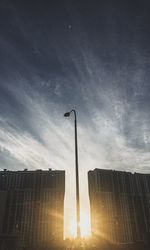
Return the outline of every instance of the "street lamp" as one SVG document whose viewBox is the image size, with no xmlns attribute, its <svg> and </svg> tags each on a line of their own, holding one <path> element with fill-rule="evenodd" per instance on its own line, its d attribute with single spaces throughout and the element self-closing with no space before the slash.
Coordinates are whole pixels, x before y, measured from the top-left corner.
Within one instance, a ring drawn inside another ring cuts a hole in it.
<svg viewBox="0 0 150 250">
<path fill-rule="evenodd" d="M 77 222 L 77 238 L 79 239 L 81 237 L 80 228 L 80 207 L 79 190 L 79 179 L 78 162 L 78 153 L 77 136 L 77 121 L 76 112 L 75 110 L 71 110 L 71 111 L 64 114 L 65 117 L 69 117 L 72 112 L 74 113 L 74 119 L 75 117 L 74 121 L 75 135 L 75 158 L 76 180 L 76 206 Z"/>
</svg>

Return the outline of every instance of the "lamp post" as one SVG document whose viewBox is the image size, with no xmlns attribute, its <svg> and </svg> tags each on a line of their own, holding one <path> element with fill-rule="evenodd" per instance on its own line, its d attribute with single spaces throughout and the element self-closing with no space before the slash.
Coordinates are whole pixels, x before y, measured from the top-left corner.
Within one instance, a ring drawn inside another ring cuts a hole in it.
<svg viewBox="0 0 150 250">
<path fill-rule="evenodd" d="M 81 237 L 80 228 L 80 207 L 79 190 L 79 179 L 78 162 L 78 153 L 77 136 L 77 119 L 76 112 L 75 110 L 71 110 L 71 111 L 64 114 L 65 117 L 69 117 L 72 112 L 74 113 L 74 120 L 75 136 L 75 161 L 76 177 L 76 207 L 77 223 L 77 238 L 79 239 Z"/>
</svg>

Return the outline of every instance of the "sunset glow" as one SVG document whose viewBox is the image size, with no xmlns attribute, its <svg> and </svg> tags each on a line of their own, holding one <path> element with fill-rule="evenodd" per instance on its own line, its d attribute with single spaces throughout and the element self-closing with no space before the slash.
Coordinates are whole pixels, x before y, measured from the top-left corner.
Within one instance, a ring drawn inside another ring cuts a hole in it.
<svg viewBox="0 0 150 250">
<path fill-rule="evenodd" d="M 90 220 L 89 216 L 85 213 L 81 212 L 80 217 L 80 224 L 81 236 L 82 238 L 86 238 L 90 236 L 91 234 L 91 227 Z M 76 237 L 76 224 L 77 226 L 75 218 L 73 219 L 72 219 L 70 227 L 70 236 L 74 238 Z"/>
<path fill-rule="evenodd" d="M 26 249 L 75 250 L 102 250 L 131 249 L 139 250 L 150 249 L 150 98 L 150 1 L 146 0 L 106 1 L 74 0 L 26 1 L 0 0 L 0 153 L 0 250 Z"/>
</svg>

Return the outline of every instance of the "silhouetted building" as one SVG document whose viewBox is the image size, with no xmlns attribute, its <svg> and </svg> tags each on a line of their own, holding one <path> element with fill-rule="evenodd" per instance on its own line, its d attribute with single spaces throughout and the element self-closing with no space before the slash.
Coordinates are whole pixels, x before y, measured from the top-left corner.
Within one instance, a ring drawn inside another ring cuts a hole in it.
<svg viewBox="0 0 150 250">
<path fill-rule="evenodd" d="M 143 242 L 145 246 L 149 244 L 148 240 L 150 236 L 150 174 L 143 174 L 117 171 L 98 169 L 88 172 L 88 177 L 89 191 L 91 214 L 92 233 L 97 239 L 102 238 L 116 244 L 137 243 Z"/>
<path fill-rule="evenodd" d="M 7 171 L 5 170 L 0 172 L 0 244 L 5 245 L 4 241 L 13 236 L 19 239 L 20 249 L 37 249 L 41 247 L 43 249 L 49 246 L 53 245 L 53 243 L 58 242 L 63 240 L 64 224 L 64 204 L 65 182 L 65 171 L 52 171 L 50 168 L 49 171 L 35 170 L 37 171 Z"/>
</svg>

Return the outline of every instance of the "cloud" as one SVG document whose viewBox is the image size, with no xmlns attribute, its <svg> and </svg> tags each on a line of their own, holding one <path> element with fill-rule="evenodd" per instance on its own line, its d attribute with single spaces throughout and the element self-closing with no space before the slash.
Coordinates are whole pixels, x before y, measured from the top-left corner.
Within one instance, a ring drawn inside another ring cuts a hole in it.
<svg viewBox="0 0 150 250">
<path fill-rule="evenodd" d="M 150 122 L 149 109 L 150 100 L 149 95 L 150 91 L 148 82 L 149 74 L 147 69 L 148 59 L 146 55 L 146 50 L 134 46 L 136 42 L 136 37 L 130 38 L 126 46 L 124 41 L 120 42 L 115 30 L 109 31 L 109 20 L 106 31 L 102 36 L 97 23 L 92 22 L 90 27 L 96 26 L 96 32 L 84 28 L 86 21 L 82 19 L 77 9 L 73 11 L 69 4 L 68 10 L 69 16 L 68 20 L 59 18 L 56 22 L 51 22 L 46 15 L 40 19 L 38 14 L 32 22 L 33 17 L 28 14 L 29 19 L 26 18 L 26 12 L 23 8 L 10 7 L 13 13 L 7 23 L 14 36 L 10 36 L 9 29 L 2 29 L 2 35 L 0 40 L 2 57 L 1 61 L 0 98 L 0 153 L 1 169 L 6 168 L 15 170 L 24 168 L 33 169 L 41 168 L 66 169 L 66 195 L 65 200 L 66 212 L 70 217 L 74 215 L 75 193 L 74 138 L 73 115 L 68 120 L 62 115 L 73 108 L 77 109 L 78 127 L 79 162 L 81 195 L 81 203 L 84 210 L 89 211 L 87 183 L 87 171 L 96 168 L 103 168 L 143 172 L 149 172 L 150 160 L 150 130 L 149 126 Z M 69 30 L 64 27 L 68 21 L 73 27 Z"/>
<path fill-rule="evenodd" d="M 50 168 L 55 169 L 62 169 L 66 170 L 66 185 L 65 210 L 69 215 L 66 219 L 75 215 L 74 207 L 75 197 L 75 189 L 74 144 L 74 136 L 73 117 L 66 119 L 62 115 L 71 108 L 64 103 L 56 103 L 53 99 L 49 100 L 43 96 L 31 86 L 28 89 L 24 81 L 20 87 L 13 85 L 6 86 L 11 95 L 12 99 L 15 98 L 19 110 L 19 104 L 22 107 L 21 112 L 14 112 L 14 115 L 9 113 L 1 115 L 0 124 L 0 156 L 2 164 L 0 168 L 14 169 L 14 170 L 26 168 L 31 169 L 46 169 Z M 87 184 L 87 171 L 96 168 L 103 168 L 143 172 L 149 172 L 150 156 L 148 149 L 150 142 L 148 124 L 149 120 L 147 116 L 137 124 L 142 111 L 132 109 L 132 104 L 119 98 L 119 95 L 115 91 L 99 87 L 98 85 L 92 86 L 89 84 L 82 86 L 80 96 L 83 95 L 84 105 L 87 106 L 86 117 L 83 109 L 77 110 L 78 118 L 78 134 L 79 156 L 81 202 L 82 209 L 89 212 L 89 206 Z M 125 122 L 128 130 L 124 132 Z M 9 103 L 6 111 L 9 112 Z M 126 115 L 129 111 L 130 115 Z M 123 120 L 126 116 L 126 121 Z M 65 224 L 68 225 L 68 220 Z"/>
</svg>

